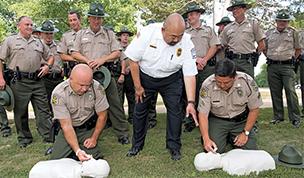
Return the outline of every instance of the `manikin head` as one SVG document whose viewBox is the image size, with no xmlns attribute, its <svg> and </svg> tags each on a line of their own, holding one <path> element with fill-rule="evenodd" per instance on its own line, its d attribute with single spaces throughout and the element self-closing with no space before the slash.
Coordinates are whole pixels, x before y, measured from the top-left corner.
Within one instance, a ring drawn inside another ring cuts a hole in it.
<svg viewBox="0 0 304 178">
<path fill-rule="evenodd" d="M 195 166 L 197 170 L 202 171 L 208 171 L 214 169 L 222 168 L 222 159 L 221 154 L 217 153 L 211 153 L 213 152 L 204 153 L 204 152 L 196 155 L 194 161 L 194 166 Z"/>
</svg>

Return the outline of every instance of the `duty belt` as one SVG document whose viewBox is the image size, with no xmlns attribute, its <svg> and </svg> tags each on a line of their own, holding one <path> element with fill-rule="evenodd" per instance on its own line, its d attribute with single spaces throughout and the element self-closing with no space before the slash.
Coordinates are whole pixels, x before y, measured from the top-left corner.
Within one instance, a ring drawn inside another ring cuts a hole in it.
<svg viewBox="0 0 304 178">
<path fill-rule="evenodd" d="M 20 72 L 21 79 L 22 78 L 26 78 L 32 80 L 39 80 L 42 78 L 38 77 L 38 75 L 40 73 L 36 72 L 31 72 L 33 73 L 29 72 Z"/>
<path fill-rule="evenodd" d="M 267 62 L 265 63 L 270 64 L 290 64 L 288 65 L 293 64 L 293 60 L 291 59 L 283 61 L 273 60 L 269 58 L 267 58 Z"/>
<path fill-rule="evenodd" d="M 76 130 L 75 131 L 85 130 L 89 130 L 93 129 L 96 125 L 96 124 L 98 117 L 97 113 L 95 112 L 86 122 L 79 126 L 76 126 L 72 127 Z"/>
<path fill-rule="evenodd" d="M 246 110 L 240 114 L 232 118 L 227 118 L 219 117 L 215 115 L 211 112 L 210 111 L 209 116 L 219 119 L 232 122 L 240 122 L 246 120 L 248 116 L 249 112 L 248 106 L 247 108 L 246 106 Z"/>
</svg>

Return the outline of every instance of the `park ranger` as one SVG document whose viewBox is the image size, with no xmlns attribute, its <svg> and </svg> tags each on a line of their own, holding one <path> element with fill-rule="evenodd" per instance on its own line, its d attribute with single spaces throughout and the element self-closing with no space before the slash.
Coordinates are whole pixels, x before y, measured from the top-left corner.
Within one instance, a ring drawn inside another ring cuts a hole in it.
<svg viewBox="0 0 304 178">
<path fill-rule="evenodd" d="M 32 26 L 33 24 L 31 18 L 26 16 L 19 17 L 17 28 L 20 30 L 18 34 L 7 37 L 2 45 L 0 53 L 0 59 L 5 61 L 12 75 L 12 79 L 10 85 L 13 91 L 15 97 L 14 118 L 20 147 L 25 147 L 31 143 L 32 143 L 33 138 L 29 128 L 28 119 L 28 107 L 29 101 L 31 101 L 37 121 L 36 122 L 40 136 L 44 137 L 44 141 L 49 141 L 49 131 L 51 124 L 51 114 L 47 100 L 45 87 L 41 78 L 48 73 L 50 67 L 53 63 L 53 57 L 48 47 L 38 39 L 32 36 Z M 5 86 L 5 82 L 2 75 L 3 67 L 1 62 L 0 64 L 0 89 L 3 90 Z"/>
<path fill-rule="evenodd" d="M 70 51 L 73 46 L 74 41 L 76 36 L 76 34 L 80 29 L 81 31 L 81 17 L 79 12 L 75 11 L 70 11 L 68 14 L 68 22 L 71 30 L 68 31 L 63 34 L 60 42 L 57 48 L 58 53 L 59 53 L 62 60 L 63 61 L 67 62 L 65 63 L 64 64 L 65 76 L 69 76 L 70 70 L 78 63 L 71 55 L 71 51 Z"/>
<path fill-rule="evenodd" d="M 283 10 L 279 10 L 276 16 L 276 28 L 270 29 L 266 34 L 266 49 L 264 53 L 267 58 L 267 69 L 268 81 L 271 94 L 273 107 L 273 111 L 274 115 L 271 122 L 272 124 L 276 124 L 284 120 L 284 110 L 283 103 L 282 92 L 283 86 L 286 93 L 288 112 L 288 116 L 293 126 L 298 128 L 300 125 L 300 113 L 298 99 L 295 89 L 295 66 L 296 60 L 301 53 L 298 32 L 288 25 L 291 18 L 287 10 L 281 9 Z"/>
<path fill-rule="evenodd" d="M 82 30 L 77 33 L 73 48 L 71 49 L 73 57 L 80 62 L 88 64 L 91 68 L 95 69 L 102 65 L 108 65 L 116 59 L 120 57 L 121 53 L 120 51 L 121 49 L 119 44 L 115 37 L 114 33 L 112 31 L 108 30 L 101 26 L 103 21 L 102 18 L 106 15 L 103 8 L 102 4 L 98 3 L 92 3 L 89 10 L 88 15 L 87 13 L 90 27 Z M 110 84 L 106 90 L 107 99 L 108 99 L 110 107 L 109 110 L 109 118 L 112 122 L 112 125 L 115 131 L 118 138 L 118 142 L 122 144 L 129 144 L 128 133 L 128 123 L 124 114 L 123 110 L 117 90 L 115 79 L 112 77 Z"/>
<path fill-rule="evenodd" d="M 61 129 L 55 141 L 53 151 L 51 155 L 51 159 L 70 158 L 82 161 L 89 160 L 91 154 L 94 159 L 99 159 L 102 157 L 98 145 L 98 139 L 106 122 L 107 114 L 107 108 L 109 107 L 105 93 L 103 88 L 98 81 L 93 80 L 93 72 L 91 68 L 85 64 L 78 64 L 73 69 L 71 73 L 70 78 L 59 84 L 54 90 L 52 96 L 52 104 L 54 112 L 54 119 L 58 119 L 61 125 Z"/>
<path fill-rule="evenodd" d="M 52 91 L 57 85 L 63 81 L 63 72 L 62 68 L 63 66 L 62 61 L 57 51 L 57 44 L 54 40 L 54 33 L 58 32 L 59 31 L 54 25 L 52 21 L 48 20 L 47 20 L 43 22 L 41 27 L 37 29 L 41 32 L 41 41 L 46 45 L 47 45 L 53 54 L 54 58 L 54 63 L 47 74 L 43 77 L 43 80 L 46 88 L 47 96 L 50 106 L 51 108 L 51 103 L 50 103 Z"/>
<path fill-rule="evenodd" d="M 245 14 L 246 10 L 252 6 L 243 0 L 232 0 L 232 5 L 226 9 L 232 12 L 235 19 L 235 21 L 231 23 L 226 26 L 221 34 L 220 38 L 222 45 L 225 49 L 225 54 L 228 59 L 234 60 L 238 71 L 244 72 L 248 74 L 254 78 L 254 68 L 256 65 L 258 60 L 259 54 L 263 51 L 265 47 L 265 43 L 264 41 L 265 35 L 261 27 L 256 21 L 252 20 L 246 18 Z M 255 41 L 258 45 L 256 49 L 255 45 Z"/>
<path fill-rule="evenodd" d="M 203 140 L 204 149 L 208 152 L 210 151 L 220 153 L 225 152 L 225 148 L 228 143 L 233 145 L 234 147 L 248 149 L 257 149 L 256 142 L 254 135 L 256 133 L 251 131 L 256 121 L 259 112 L 259 108 L 262 104 L 262 102 L 258 87 L 252 77 L 245 73 L 241 72 L 236 72 L 236 68 L 234 62 L 227 59 L 217 61 L 215 68 L 215 74 L 206 79 L 202 85 L 200 92 L 200 96 L 198 109 L 199 113 L 199 122 L 200 130 Z"/>
<path fill-rule="evenodd" d="M 198 73 L 196 76 L 196 107 L 198 102 L 199 92 L 200 87 L 204 80 L 212 74 L 214 73 L 215 58 L 214 58 L 217 51 L 217 45 L 220 45 L 220 41 L 212 28 L 201 23 L 200 18 L 201 14 L 206 11 L 195 2 L 190 2 L 187 6 L 186 12 L 182 15 L 185 17 L 187 16 L 187 21 L 190 25 L 186 32 L 191 35 L 191 39 L 195 47 L 196 57 L 196 62 Z M 192 119 L 192 127 L 189 123 L 185 125 L 185 131 L 189 131 L 191 132 L 193 128 L 196 128 L 194 123 Z"/>
</svg>

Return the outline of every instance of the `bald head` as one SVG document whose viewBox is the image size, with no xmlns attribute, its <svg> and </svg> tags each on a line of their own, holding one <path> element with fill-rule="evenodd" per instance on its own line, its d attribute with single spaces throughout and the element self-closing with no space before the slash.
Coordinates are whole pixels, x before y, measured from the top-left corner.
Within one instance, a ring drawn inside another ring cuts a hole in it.
<svg viewBox="0 0 304 178">
<path fill-rule="evenodd" d="M 78 94 L 78 95 L 82 95 L 88 90 L 91 85 L 93 81 L 93 72 L 91 68 L 88 65 L 84 64 L 77 64 L 73 69 L 70 76 L 70 84 L 74 92 Z"/>
<path fill-rule="evenodd" d="M 172 46 L 173 46 L 179 42 L 181 40 L 185 30 L 185 24 L 184 20 L 181 15 L 177 13 L 172 13 L 174 14 L 169 15 L 164 22 L 162 30 L 163 37 L 166 43 Z"/>
</svg>

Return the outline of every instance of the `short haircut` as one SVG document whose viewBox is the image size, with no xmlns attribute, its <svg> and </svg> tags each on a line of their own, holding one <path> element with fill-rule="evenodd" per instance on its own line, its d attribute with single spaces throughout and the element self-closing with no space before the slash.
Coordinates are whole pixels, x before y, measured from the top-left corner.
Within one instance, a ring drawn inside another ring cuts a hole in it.
<svg viewBox="0 0 304 178">
<path fill-rule="evenodd" d="M 19 24 L 23 19 L 28 18 L 30 17 L 26 16 L 20 16 L 17 20 L 17 24 Z"/>
<path fill-rule="evenodd" d="M 76 10 L 72 10 L 68 12 L 69 15 L 76 14 L 77 18 L 80 20 L 81 20 L 81 16 L 79 12 Z"/>
<path fill-rule="evenodd" d="M 235 77 L 236 75 L 236 68 L 235 64 L 232 60 L 226 59 L 222 59 L 224 60 L 219 60 L 216 62 L 215 69 L 215 76 L 226 77 Z"/>
</svg>

